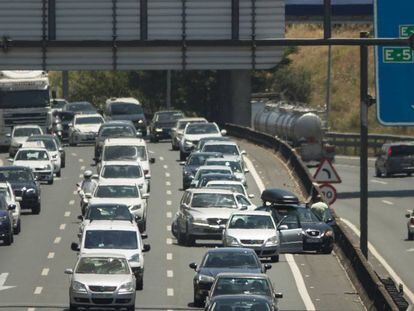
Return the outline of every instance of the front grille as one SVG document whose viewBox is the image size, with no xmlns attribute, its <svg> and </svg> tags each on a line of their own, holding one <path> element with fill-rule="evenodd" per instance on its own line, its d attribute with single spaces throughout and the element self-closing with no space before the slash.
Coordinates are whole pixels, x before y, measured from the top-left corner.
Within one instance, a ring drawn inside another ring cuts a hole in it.
<svg viewBox="0 0 414 311">
<path fill-rule="evenodd" d="M 225 225 L 227 221 L 227 219 L 221 218 L 208 218 L 207 221 L 209 225 Z"/>
<path fill-rule="evenodd" d="M 91 299 L 93 303 L 98 304 L 110 304 L 114 301 L 113 300 L 112 298 L 93 298 Z"/>
<path fill-rule="evenodd" d="M 320 231 L 316 230 L 308 230 L 307 229 L 306 234 L 312 237 L 318 237 L 320 235 Z"/>
<path fill-rule="evenodd" d="M 243 244 L 254 245 L 258 245 L 256 244 L 262 245 L 264 241 L 265 240 L 241 240 L 241 243 Z"/>
<path fill-rule="evenodd" d="M 275 251 L 273 250 L 255 250 L 256 254 L 258 254 L 260 256 L 269 256 L 274 255 Z"/>
<path fill-rule="evenodd" d="M 42 126 L 45 126 L 47 117 L 47 113 L 45 112 L 41 112 L 39 113 L 10 113 L 4 114 L 4 122 L 5 126 L 10 127 L 17 125 L 34 124 Z"/>
<path fill-rule="evenodd" d="M 116 290 L 116 286 L 89 286 L 89 289 L 94 292 L 112 292 Z"/>
<path fill-rule="evenodd" d="M 15 196 L 20 197 L 21 197 L 23 192 L 22 191 L 21 189 L 15 189 L 14 192 Z"/>
</svg>

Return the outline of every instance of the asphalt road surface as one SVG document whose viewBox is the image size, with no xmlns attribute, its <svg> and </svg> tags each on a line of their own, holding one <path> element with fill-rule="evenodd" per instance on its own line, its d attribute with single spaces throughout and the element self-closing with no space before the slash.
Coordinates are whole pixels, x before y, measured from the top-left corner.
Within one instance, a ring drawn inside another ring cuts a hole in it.
<svg viewBox="0 0 414 311">
<path fill-rule="evenodd" d="M 66 147 L 67 163 L 61 178 L 56 178 L 54 185 L 42 185 L 42 210 L 40 215 L 23 214 L 22 219 L 22 231 L 15 239 L 13 246 L 0 246 L 0 310 L 65 310 L 68 306 L 68 276 L 63 273 L 66 268 L 72 268 L 75 263 L 77 254 L 70 250 L 70 243 L 77 240 L 79 202 L 75 189 L 75 183 L 81 179 L 83 171 L 91 166 L 93 154 L 93 147 Z M 158 143 L 149 147 L 157 161 L 152 167 L 151 196 L 149 201 L 148 232 L 149 237 L 146 243 L 151 243 L 151 251 L 145 254 L 144 290 L 137 292 L 136 310 L 192 310 L 192 279 L 195 272 L 187 266 L 191 262 L 199 262 L 208 248 L 221 246 L 216 242 L 208 242 L 198 243 L 193 247 L 178 246 L 170 231 L 171 220 L 177 210 L 182 193 L 181 168 L 178 163 L 178 152 L 171 151 L 169 143 Z M 277 290 L 285 295 L 280 302 L 281 310 L 365 310 L 335 255 L 310 254 L 282 255 L 279 263 L 274 263 L 272 269 L 268 272 Z M 255 203 L 259 205 L 260 187 L 283 187 L 294 191 L 298 186 L 291 178 L 286 167 L 271 153 L 263 149 L 241 141 L 242 149 L 247 150 L 251 171 L 248 175 L 248 192 L 255 194 Z M 7 164 L 4 153 L 1 158 Z"/>
</svg>

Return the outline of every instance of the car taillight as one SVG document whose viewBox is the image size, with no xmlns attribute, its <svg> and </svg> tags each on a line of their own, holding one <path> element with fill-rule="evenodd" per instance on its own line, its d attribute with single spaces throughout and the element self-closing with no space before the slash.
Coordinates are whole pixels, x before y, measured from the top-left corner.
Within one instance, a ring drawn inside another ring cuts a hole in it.
<svg viewBox="0 0 414 311">
<path fill-rule="evenodd" d="M 410 224 L 413 225 L 414 225 L 414 218 L 411 218 L 410 220 Z"/>
<path fill-rule="evenodd" d="M 388 156 L 391 157 L 392 155 L 392 148 L 389 148 L 388 151 Z"/>
</svg>

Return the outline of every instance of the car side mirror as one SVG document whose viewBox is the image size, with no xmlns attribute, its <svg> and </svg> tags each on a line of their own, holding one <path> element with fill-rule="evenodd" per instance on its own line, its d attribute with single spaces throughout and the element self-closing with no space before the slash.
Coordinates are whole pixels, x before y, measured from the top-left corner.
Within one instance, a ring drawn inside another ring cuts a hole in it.
<svg viewBox="0 0 414 311">
<path fill-rule="evenodd" d="M 179 164 L 181 166 L 185 166 L 186 162 L 184 161 L 180 161 Z"/>
<path fill-rule="evenodd" d="M 242 155 L 246 155 L 248 153 L 244 150 L 243 150 L 239 153 Z"/>
<path fill-rule="evenodd" d="M 138 131 L 136 133 L 136 137 L 138 138 L 142 138 L 143 137 L 142 132 Z"/>
<path fill-rule="evenodd" d="M 76 251 L 79 252 L 80 250 L 79 244 L 74 242 L 72 243 L 71 244 L 71 249 L 72 251 Z"/>
<path fill-rule="evenodd" d="M 264 264 L 264 270 L 266 271 L 271 269 L 272 267 L 272 265 L 270 264 Z"/>
<path fill-rule="evenodd" d="M 141 238 L 143 239 L 147 239 L 148 238 L 148 234 L 146 233 L 141 233 Z"/>
<path fill-rule="evenodd" d="M 289 229 L 288 226 L 283 224 L 283 225 L 278 226 L 278 230 L 280 231 L 284 230 L 288 230 Z"/>
<path fill-rule="evenodd" d="M 58 150 L 60 151 L 58 152 L 62 152 L 60 153 L 64 152 L 64 150 L 61 146 Z"/>
<path fill-rule="evenodd" d="M 92 177 L 92 179 L 99 179 L 99 175 L 97 174 L 93 174 Z"/>
<path fill-rule="evenodd" d="M 8 210 L 13 211 L 16 209 L 16 204 L 12 204 L 14 203 L 8 205 Z"/>
<path fill-rule="evenodd" d="M 90 193 L 85 193 L 84 197 L 85 195 L 85 198 L 90 199 L 92 198 L 92 194 Z"/>
<path fill-rule="evenodd" d="M 227 134 L 227 131 L 224 129 L 220 131 L 221 135 L 224 136 Z"/>
<path fill-rule="evenodd" d="M 83 221 L 83 216 L 82 215 L 78 215 L 77 218 L 79 220 Z"/>
<path fill-rule="evenodd" d="M 196 270 L 197 268 L 197 264 L 193 262 L 194 263 L 190 263 L 189 266 L 191 269 Z"/>
<path fill-rule="evenodd" d="M 9 157 L 8 162 L 12 162 L 11 163 L 15 160 L 11 158 L 10 158 Z"/>
<path fill-rule="evenodd" d="M 275 293 L 274 296 L 275 298 L 279 299 L 283 298 L 283 294 L 281 293 Z"/>
<path fill-rule="evenodd" d="M 172 129 L 171 127 L 171 131 L 176 131 L 178 129 L 174 127 Z"/>
<path fill-rule="evenodd" d="M 250 172 L 249 169 L 244 169 L 244 173 L 246 174 Z"/>
<path fill-rule="evenodd" d="M 155 159 L 154 157 L 153 157 L 149 159 L 149 162 L 152 164 L 154 164 L 156 160 Z"/>
<path fill-rule="evenodd" d="M 248 194 L 248 198 L 252 199 L 253 198 L 256 196 L 253 194 Z"/>
<path fill-rule="evenodd" d="M 72 275 L 73 274 L 73 270 L 71 269 L 65 269 L 64 272 L 65 274 Z"/>
<path fill-rule="evenodd" d="M 148 180 L 151 179 L 151 175 L 149 174 L 147 174 L 143 177 L 146 177 L 144 178 Z"/>
<path fill-rule="evenodd" d="M 143 193 L 145 194 L 142 194 L 142 198 L 144 199 L 148 199 L 150 196 L 151 195 L 147 193 Z"/>
<path fill-rule="evenodd" d="M 409 213 L 405 214 L 406 219 L 407 218 L 410 218 L 411 217 L 410 213 Z"/>
<path fill-rule="evenodd" d="M 151 248 L 149 244 L 144 244 L 143 248 L 143 252 L 147 252 L 150 251 Z"/>
</svg>

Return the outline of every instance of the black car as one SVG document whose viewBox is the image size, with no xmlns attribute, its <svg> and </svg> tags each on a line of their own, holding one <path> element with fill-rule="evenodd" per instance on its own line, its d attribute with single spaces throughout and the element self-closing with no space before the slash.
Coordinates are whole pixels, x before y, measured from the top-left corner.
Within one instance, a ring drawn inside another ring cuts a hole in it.
<svg viewBox="0 0 414 311">
<path fill-rule="evenodd" d="M 414 172 L 414 144 L 406 142 L 395 143 L 385 144 L 382 146 L 380 154 L 378 154 L 375 163 L 375 173 L 376 177 L 380 177 L 384 176 L 389 177 L 395 174 L 406 174 L 410 177 Z"/>
<path fill-rule="evenodd" d="M 206 186 L 209 181 L 227 180 L 228 181 L 238 181 L 237 177 L 233 175 L 227 174 L 214 173 L 210 173 L 202 176 L 199 180 L 196 186 L 196 188 L 202 188 Z"/>
<path fill-rule="evenodd" d="M 196 263 L 192 263 L 188 266 L 196 271 L 193 281 L 194 295 L 194 305 L 201 305 L 207 296 L 217 274 L 226 272 L 237 273 L 263 273 L 270 269 L 272 265 L 268 264 L 262 265 L 257 255 L 252 249 L 230 248 L 218 248 L 209 250 L 204 256 L 199 267 Z"/>
<path fill-rule="evenodd" d="M 13 243 L 14 239 L 13 232 L 13 228 L 12 211 L 15 210 L 16 206 L 12 204 L 8 205 L 4 196 L 0 194 L 0 240 L 2 240 L 5 245 L 10 245 Z"/>
<path fill-rule="evenodd" d="M 26 140 L 29 141 L 42 141 L 44 144 L 47 150 L 53 150 L 54 147 L 52 145 L 54 141 L 60 154 L 61 158 L 61 167 L 64 168 L 65 166 L 65 162 L 66 156 L 65 151 L 62 146 L 60 140 L 54 135 L 50 134 L 47 134 L 43 135 L 35 135 L 31 136 Z"/>
<path fill-rule="evenodd" d="M 301 204 L 297 196 L 291 192 L 283 189 L 267 189 L 262 192 L 261 198 L 263 202 L 262 206 L 257 208 L 257 210 L 267 211 L 271 213 L 275 223 L 279 224 L 277 228 L 282 228 L 287 231 L 297 229 L 302 229 L 302 235 L 298 237 L 298 244 L 303 243 L 303 250 L 308 251 L 316 251 L 324 253 L 331 253 L 334 241 L 334 235 L 333 228 L 326 223 L 332 223 L 332 219 L 327 219 L 327 222 L 324 222 L 315 215 L 305 204 Z M 281 244 L 283 244 L 283 240 L 281 237 Z"/>
<path fill-rule="evenodd" d="M 238 295 L 226 295 L 216 296 L 212 298 L 209 304 L 205 309 L 205 311 L 213 311 L 230 310 L 228 311 L 236 310 L 245 311 L 243 310 L 263 311 L 277 311 L 278 309 L 273 306 L 271 302 L 266 298 L 262 296 L 256 295 L 249 295 L 242 294 Z"/>
<path fill-rule="evenodd" d="M 178 119 L 184 118 L 183 112 L 176 110 L 170 110 L 166 111 L 159 111 L 155 113 L 151 122 L 149 128 L 151 135 L 151 142 L 157 142 L 162 139 L 171 139 L 171 130 L 175 125 Z"/>
<path fill-rule="evenodd" d="M 193 180 L 196 173 L 199 167 L 203 165 L 208 158 L 218 158 L 222 157 L 222 154 L 218 153 L 210 152 L 195 152 L 191 154 L 190 155 L 185 162 L 181 162 L 180 164 L 184 165 L 183 170 L 183 188 L 184 190 L 190 187 L 191 181 Z"/>
<path fill-rule="evenodd" d="M 131 137 L 137 137 L 137 133 L 134 125 L 132 121 L 126 120 L 111 120 L 102 124 L 99 129 L 97 136 L 95 139 L 95 149 L 94 153 L 95 161 L 99 161 L 105 139 L 109 138 L 124 137 L 126 138 Z"/>
<path fill-rule="evenodd" d="M 27 167 L 21 166 L 5 166 L 0 168 L 0 181 L 8 181 L 12 188 L 16 197 L 21 198 L 21 202 L 20 203 L 21 209 L 31 209 L 33 214 L 39 214 L 41 209 L 41 195 L 40 186 L 37 180 L 35 180 L 34 176 L 31 169 Z"/>
</svg>

